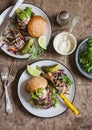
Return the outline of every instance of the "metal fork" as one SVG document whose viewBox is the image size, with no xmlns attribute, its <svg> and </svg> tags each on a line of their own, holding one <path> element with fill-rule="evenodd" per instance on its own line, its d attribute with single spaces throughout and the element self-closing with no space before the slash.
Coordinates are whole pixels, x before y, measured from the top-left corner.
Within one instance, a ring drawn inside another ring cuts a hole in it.
<svg viewBox="0 0 92 130">
<path fill-rule="evenodd" d="M 6 87 L 8 88 L 10 85 L 14 80 L 16 76 L 17 68 L 18 67 L 14 67 L 12 70 L 12 64 L 10 67 L 10 70 L 8 78 L 8 83 Z M 0 99 L 0 110 L 2 107 L 2 103 L 3 105 L 5 94 L 5 90 L 1 98 Z"/>
<path fill-rule="evenodd" d="M 7 114 L 12 113 L 12 108 L 11 103 L 9 97 L 6 83 L 7 83 L 8 78 L 9 70 L 8 66 L 4 65 L 3 64 L 1 71 L 1 78 L 4 84 L 5 91 L 6 101 L 6 112 L 9 113 Z"/>
</svg>

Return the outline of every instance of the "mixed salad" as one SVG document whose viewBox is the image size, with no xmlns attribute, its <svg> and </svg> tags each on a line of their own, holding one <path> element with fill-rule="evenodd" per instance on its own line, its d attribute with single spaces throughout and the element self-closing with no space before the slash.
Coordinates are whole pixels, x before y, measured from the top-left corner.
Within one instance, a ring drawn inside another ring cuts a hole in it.
<svg viewBox="0 0 92 130">
<path fill-rule="evenodd" d="M 53 106 L 54 108 L 57 104 L 58 100 L 57 101 L 57 96 L 58 92 L 61 93 L 65 94 L 69 94 L 69 90 L 71 85 L 72 85 L 72 81 L 67 75 L 63 69 L 60 69 L 60 64 L 54 64 L 56 65 L 49 66 L 45 66 L 41 67 L 41 68 L 43 72 L 44 73 L 40 72 L 39 75 L 39 76 L 37 75 L 37 77 L 40 77 L 42 76 L 43 78 L 47 80 L 48 83 L 46 87 L 44 89 L 43 86 L 39 88 L 39 84 L 38 83 L 36 87 L 38 87 L 36 91 L 32 92 L 28 92 L 31 94 L 30 103 L 36 107 L 39 108 L 45 109 L 49 108 Z M 32 76 L 33 78 L 34 76 L 34 75 L 36 76 L 34 73 L 36 71 L 32 71 L 35 69 L 29 66 L 27 66 L 27 70 Z M 38 71 L 38 66 L 37 68 L 37 73 Z M 31 83 L 30 87 L 32 87 L 31 85 L 33 84 Z"/>
<path fill-rule="evenodd" d="M 44 66 L 42 67 L 43 71 L 47 74 L 48 79 L 53 83 L 54 87 L 56 87 L 56 90 L 64 94 L 68 94 L 69 89 L 72 83 L 71 79 L 69 78 L 63 69 L 60 69 L 60 64 L 55 64 L 57 65 L 48 66 Z"/>
<path fill-rule="evenodd" d="M 29 54 L 29 58 L 33 59 L 40 55 L 40 53 L 44 51 L 44 48 L 41 46 L 40 45 L 38 41 L 39 38 L 34 38 L 30 36 L 27 29 L 28 23 L 33 16 L 35 15 L 33 11 L 32 12 L 32 8 L 28 7 L 24 7 L 26 8 L 24 10 L 20 9 L 20 8 L 16 10 L 15 16 L 12 21 L 12 26 L 7 28 L 2 35 L 0 39 L 1 47 L 2 47 L 7 45 L 7 51 L 8 51 L 13 54 L 16 55 L 18 54 L 21 55 Z"/>
<path fill-rule="evenodd" d="M 86 45 L 85 49 L 82 50 L 79 55 L 79 61 L 83 68 L 87 73 L 92 73 L 92 37 L 90 37 L 87 42 L 87 47 Z"/>
</svg>

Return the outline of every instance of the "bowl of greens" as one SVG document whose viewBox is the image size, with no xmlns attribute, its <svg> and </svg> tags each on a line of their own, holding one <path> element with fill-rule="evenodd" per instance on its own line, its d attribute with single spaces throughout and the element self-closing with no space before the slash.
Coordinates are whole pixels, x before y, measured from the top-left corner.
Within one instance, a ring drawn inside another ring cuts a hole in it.
<svg viewBox="0 0 92 130">
<path fill-rule="evenodd" d="M 76 51 L 75 58 L 76 65 L 78 69 L 81 73 L 81 74 L 90 79 L 92 79 L 92 37 L 90 37 L 86 39 L 81 42 L 78 47 Z"/>
</svg>

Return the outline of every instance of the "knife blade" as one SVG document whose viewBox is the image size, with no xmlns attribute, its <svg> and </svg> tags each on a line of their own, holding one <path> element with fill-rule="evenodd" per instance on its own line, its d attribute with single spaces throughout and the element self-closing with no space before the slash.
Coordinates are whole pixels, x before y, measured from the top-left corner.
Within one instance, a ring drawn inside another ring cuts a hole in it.
<svg viewBox="0 0 92 130">
<path fill-rule="evenodd" d="M 36 66 L 36 70 L 37 69 L 43 74 L 46 79 L 50 81 L 55 89 L 58 93 L 58 95 L 62 98 L 65 103 L 75 115 L 78 115 L 79 112 L 78 111 L 73 104 L 69 101 L 65 95 L 59 92 L 55 86 L 55 85 L 52 80 L 48 78 L 47 74 L 41 69 L 42 68 L 37 65 Z"/>
<path fill-rule="evenodd" d="M 22 4 L 24 0 L 17 0 L 16 4 L 15 4 L 10 12 L 5 18 L 3 22 L 1 23 L 0 28 L 0 37 L 4 31 L 8 26 L 10 22 L 10 20 L 11 20 L 14 13 L 17 8 Z"/>
</svg>

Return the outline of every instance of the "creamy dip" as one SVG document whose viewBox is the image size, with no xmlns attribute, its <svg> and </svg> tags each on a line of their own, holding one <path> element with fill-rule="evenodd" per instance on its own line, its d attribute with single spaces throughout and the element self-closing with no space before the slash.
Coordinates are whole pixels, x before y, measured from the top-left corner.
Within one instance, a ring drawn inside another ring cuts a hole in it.
<svg viewBox="0 0 92 130">
<path fill-rule="evenodd" d="M 68 34 L 63 34 L 61 35 L 57 38 L 55 42 L 56 42 L 55 45 L 55 47 L 58 53 L 62 54 L 66 54 L 72 51 L 74 47 L 73 41 L 74 42 L 73 38 Z"/>
</svg>

